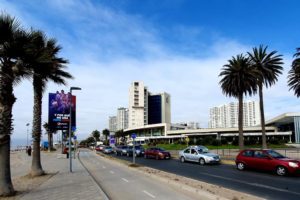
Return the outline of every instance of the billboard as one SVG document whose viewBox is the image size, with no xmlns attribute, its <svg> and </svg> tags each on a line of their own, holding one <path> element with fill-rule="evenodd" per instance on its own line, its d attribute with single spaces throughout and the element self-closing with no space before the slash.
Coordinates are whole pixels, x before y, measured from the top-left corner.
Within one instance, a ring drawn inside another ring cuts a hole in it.
<svg viewBox="0 0 300 200">
<path fill-rule="evenodd" d="M 62 89 L 61 92 L 57 91 L 56 93 L 49 93 L 49 105 L 48 120 L 49 128 L 57 130 L 69 130 L 70 110 L 70 104 L 72 107 L 72 130 L 74 130 L 76 126 L 76 95 L 71 97 L 70 93 L 65 93 Z"/>
</svg>

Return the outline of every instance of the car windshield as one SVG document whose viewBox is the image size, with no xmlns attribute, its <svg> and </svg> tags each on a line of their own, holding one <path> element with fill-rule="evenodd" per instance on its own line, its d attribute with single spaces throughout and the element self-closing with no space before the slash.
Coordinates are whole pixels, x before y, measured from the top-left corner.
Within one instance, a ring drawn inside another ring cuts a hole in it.
<svg viewBox="0 0 300 200">
<path fill-rule="evenodd" d="M 267 150 L 267 153 L 273 157 L 274 158 L 284 158 L 286 157 L 277 152 L 272 150 Z"/>
</svg>

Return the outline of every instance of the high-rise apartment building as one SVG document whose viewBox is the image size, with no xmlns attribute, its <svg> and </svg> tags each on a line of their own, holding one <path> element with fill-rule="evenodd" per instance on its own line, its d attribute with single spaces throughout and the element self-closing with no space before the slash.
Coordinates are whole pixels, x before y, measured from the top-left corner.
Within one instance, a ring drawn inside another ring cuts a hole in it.
<svg viewBox="0 0 300 200">
<path fill-rule="evenodd" d="M 109 119 L 109 131 L 112 132 L 116 132 L 117 130 L 117 117 L 115 116 L 110 116 Z"/>
<path fill-rule="evenodd" d="M 118 108 L 117 113 L 117 130 L 123 130 L 128 128 L 128 109 L 126 108 L 120 107 L 122 108 Z"/>
<path fill-rule="evenodd" d="M 209 127 L 212 128 L 233 128 L 238 127 L 238 102 L 231 102 L 231 103 L 211 108 L 210 111 L 210 116 Z M 243 103 L 243 126 L 246 127 L 255 126 L 260 124 L 260 117 L 259 102 L 257 101 L 247 101 Z"/>
<path fill-rule="evenodd" d="M 147 87 L 145 87 L 143 82 L 137 81 L 132 83 L 129 91 L 129 95 L 128 122 L 129 120 L 128 127 L 131 128 L 138 127 L 149 124 L 164 123 L 171 123 L 170 95 L 168 93 L 152 94 L 148 91 Z"/>
</svg>

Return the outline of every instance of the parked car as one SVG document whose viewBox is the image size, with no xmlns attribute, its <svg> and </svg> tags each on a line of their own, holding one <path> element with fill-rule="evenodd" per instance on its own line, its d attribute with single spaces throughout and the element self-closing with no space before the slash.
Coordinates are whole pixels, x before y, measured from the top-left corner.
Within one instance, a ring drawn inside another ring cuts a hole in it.
<svg viewBox="0 0 300 200">
<path fill-rule="evenodd" d="M 143 147 L 139 145 L 140 146 L 135 146 L 135 155 L 138 156 L 144 156 L 145 151 Z M 127 149 L 127 151 L 126 155 L 128 156 L 132 156 L 133 154 L 133 146 L 128 146 Z"/>
<path fill-rule="evenodd" d="M 179 158 L 182 163 L 186 161 L 197 162 L 201 165 L 210 164 L 214 163 L 215 164 L 219 164 L 221 160 L 220 156 L 217 154 L 209 152 L 208 148 L 207 148 L 204 146 L 191 146 L 179 152 Z"/>
<path fill-rule="evenodd" d="M 108 146 L 104 147 L 102 151 L 104 152 L 102 153 L 109 154 L 113 153 L 113 148 L 111 146 Z"/>
<path fill-rule="evenodd" d="M 103 151 L 103 149 L 107 146 L 103 145 L 97 145 L 95 148 L 96 151 Z"/>
<path fill-rule="evenodd" d="M 291 174 L 293 173 L 300 172 L 300 161 L 298 160 L 288 158 L 273 150 L 269 149 L 264 150 L 252 149 L 248 149 L 241 151 L 237 156 L 235 162 L 236 162 L 236 166 L 238 170 L 243 170 L 247 168 L 258 169 L 268 171 L 276 172 L 277 175 L 282 176 L 283 176 L 289 173 Z"/>
<path fill-rule="evenodd" d="M 162 148 L 155 147 L 149 148 L 146 150 L 145 149 L 144 158 L 154 158 L 158 160 L 159 159 L 170 159 L 171 157 L 171 156 L 170 152 L 166 151 Z"/>
<path fill-rule="evenodd" d="M 118 155 L 126 155 L 127 153 L 127 146 L 123 145 L 118 145 L 120 146 L 116 146 L 115 149 L 115 154 Z"/>
</svg>

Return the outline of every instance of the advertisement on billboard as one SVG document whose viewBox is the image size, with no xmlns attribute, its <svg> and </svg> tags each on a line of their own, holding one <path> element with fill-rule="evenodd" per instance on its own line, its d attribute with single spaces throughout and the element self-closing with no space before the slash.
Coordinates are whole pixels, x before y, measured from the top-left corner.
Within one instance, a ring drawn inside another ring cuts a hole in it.
<svg viewBox="0 0 300 200">
<path fill-rule="evenodd" d="M 72 102 L 70 93 L 65 93 L 62 89 L 61 92 L 57 91 L 56 93 L 49 93 L 49 106 L 48 123 L 50 128 L 58 130 L 67 130 L 69 129 L 70 105 L 72 106 L 72 131 L 76 126 L 76 96 L 72 96 Z"/>
</svg>

